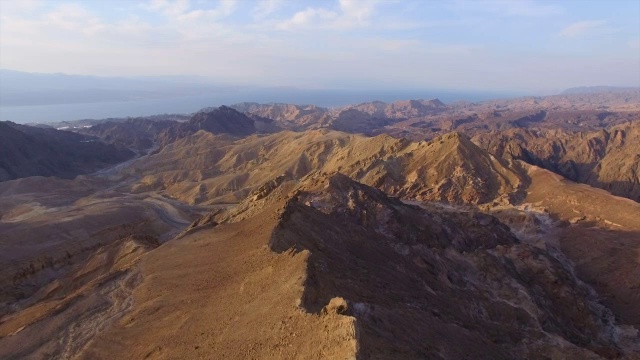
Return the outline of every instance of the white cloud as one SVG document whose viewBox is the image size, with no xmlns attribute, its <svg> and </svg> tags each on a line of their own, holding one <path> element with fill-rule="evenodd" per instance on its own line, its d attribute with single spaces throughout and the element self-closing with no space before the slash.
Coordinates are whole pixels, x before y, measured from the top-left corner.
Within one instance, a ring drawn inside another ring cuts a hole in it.
<svg viewBox="0 0 640 360">
<path fill-rule="evenodd" d="M 513 16 L 539 17 L 557 15 L 563 12 L 562 8 L 556 5 L 536 3 L 532 1 L 518 0 L 504 0 L 500 1 L 494 1 L 496 7 L 504 7 L 505 14 Z"/>
<path fill-rule="evenodd" d="M 374 13 L 378 1 L 370 0 L 339 0 L 339 6 L 337 10 L 330 10 L 326 8 L 317 8 L 309 7 L 302 11 L 297 12 L 290 18 L 277 24 L 277 28 L 283 30 L 293 30 L 303 28 L 313 28 L 337 30 L 341 30 L 369 25 L 370 20 Z"/>
<path fill-rule="evenodd" d="M 189 0 L 152 0 L 144 7 L 148 10 L 158 12 L 173 20 L 186 21 L 192 21 L 201 19 L 212 20 L 223 18 L 229 16 L 236 10 L 237 0 L 219 0 L 216 7 L 211 9 L 195 8 L 192 5 Z"/>
<path fill-rule="evenodd" d="M 252 11 L 252 16 L 253 14 L 254 19 L 263 19 L 267 17 L 275 12 L 284 4 L 284 0 L 259 0 L 257 4 Z"/>
<path fill-rule="evenodd" d="M 150 10 L 160 12 L 167 16 L 172 17 L 176 17 L 181 15 L 188 11 L 190 7 L 189 0 L 151 0 L 146 7 Z"/>
<path fill-rule="evenodd" d="M 545 53 L 529 61 L 530 54 L 509 57 L 515 50 L 503 48 L 481 37 L 466 37 L 464 29 L 474 29 L 478 22 L 493 19 L 499 22 L 510 16 L 509 22 L 540 23 L 520 17 L 549 16 L 562 10 L 547 2 L 511 2 L 491 1 L 462 3 L 469 8 L 450 16 L 451 5 L 418 1 L 411 3 L 399 0 L 394 3 L 350 0 L 314 1 L 306 9 L 289 0 L 268 0 L 248 5 L 234 1 L 154 0 L 141 5 L 118 2 L 126 11 L 110 12 L 92 2 L 45 2 L 43 6 L 7 6 L 21 1 L 0 0 L 0 67 L 29 71 L 116 75 L 198 74 L 233 83 L 249 83 L 308 87 L 367 86 L 374 84 L 393 86 L 428 86 L 505 88 L 514 86 L 535 87 L 542 83 L 560 86 L 589 77 L 595 83 L 623 83 L 631 74 L 637 78 L 639 41 L 636 29 L 626 32 L 619 42 L 604 51 L 574 58 L 562 49 L 545 52 L 536 47 L 531 53 Z M 566 24 L 565 37 L 585 36 L 585 41 L 575 41 L 575 48 L 592 49 L 596 35 L 613 31 L 611 23 L 625 29 L 617 17 L 601 14 L 595 16 L 608 19 L 573 24 L 553 23 L 538 30 L 547 37 L 552 36 Z M 497 32 L 482 35 L 510 38 L 502 26 Z M 247 8 L 246 17 L 231 17 L 237 8 Z"/>
<path fill-rule="evenodd" d="M 559 36 L 567 38 L 573 38 L 583 36 L 595 32 L 601 32 L 608 29 L 607 26 L 607 22 L 604 20 L 592 20 L 588 21 L 581 21 L 570 24 L 560 31 Z"/>
<path fill-rule="evenodd" d="M 326 25 L 326 21 L 335 20 L 338 16 L 336 12 L 331 11 L 321 8 L 308 8 L 304 10 L 297 12 L 289 19 L 278 24 L 278 28 L 284 30 L 292 30 L 297 28 L 306 27 L 314 25 L 317 25 L 316 22 L 324 22 Z"/>
<path fill-rule="evenodd" d="M 340 9 L 342 10 L 344 18 L 347 20 L 354 20 L 360 23 L 367 23 L 372 15 L 373 15 L 376 2 L 372 0 L 339 0 Z"/>
<path fill-rule="evenodd" d="M 475 12 L 488 13 L 499 16 L 539 17 L 543 17 L 557 15 L 563 13 L 564 9 L 556 4 L 542 3 L 529 0 L 478 0 L 474 1 L 464 0 L 459 0 L 454 2 L 454 8 L 458 10 Z"/>
<path fill-rule="evenodd" d="M 45 15 L 45 24 L 55 28 L 73 31 L 79 31 L 86 34 L 94 33 L 104 29 L 105 26 L 100 19 L 81 6 L 76 4 L 62 4 L 51 12 Z"/>
<path fill-rule="evenodd" d="M 37 10 L 43 6 L 43 0 L 31 0 L 13 1 L 5 0 L 0 2 L 0 14 L 4 15 L 7 14 L 26 14 Z"/>
</svg>

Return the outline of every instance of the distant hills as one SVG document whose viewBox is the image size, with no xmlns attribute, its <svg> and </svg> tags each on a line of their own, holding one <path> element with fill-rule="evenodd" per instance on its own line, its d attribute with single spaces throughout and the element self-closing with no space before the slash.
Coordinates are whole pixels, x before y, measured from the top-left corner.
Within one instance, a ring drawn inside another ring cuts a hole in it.
<svg viewBox="0 0 640 360">
<path fill-rule="evenodd" d="M 302 174 L 315 170 L 330 171 L 363 166 L 343 163 L 327 167 L 308 146 L 316 141 L 296 133 L 320 129 L 331 139 L 330 131 L 370 136 L 385 135 L 385 139 L 402 138 L 418 142 L 428 140 L 436 141 L 450 132 L 464 133 L 461 144 L 469 137 L 489 153 L 500 158 L 523 160 L 561 174 L 569 179 L 605 189 L 615 194 L 637 200 L 640 189 L 637 179 L 637 162 L 633 151 L 637 140 L 637 120 L 640 115 L 640 92 L 626 91 L 604 93 L 563 95 L 497 100 L 474 103 L 462 102 L 446 104 L 438 99 L 426 100 L 405 100 L 388 103 L 375 101 L 333 108 L 312 105 L 241 103 L 235 105 L 206 108 L 190 116 L 167 115 L 126 120 L 65 122 L 58 124 L 77 132 L 96 137 L 118 149 L 128 148 L 143 155 L 152 150 L 156 155 L 150 158 L 153 168 L 142 170 L 143 176 L 155 174 L 135 185 L 142 189 L 171 188 L 174 196 L 189 202 L 206 202 L 230 196 L 236 201 L 267 178 L 247 178 L 246 173 L 259 174 L 244 163 L 260 165 L 265 160 L 259 154 L 245 150 L 249 143 L 259 148 L 264 139 L 249 140 L 253 134 L 278 134 L 264 138 L 300 146 L 283 152 L 303 156 L 294 164 L 288 160 L 270 165 L 277 171 L 268 175 L 275 176 L 286 172 Z M 497 197 L 478 190 L 474 195 L 457 193 L 455 188 L 473 188 L 462 182 L 440 194 L 419 195 L 424 198 L 454 201 L 467 197 L 464 201 L 485 202 Z M 386 174 L 396 181 L 414 176 L 404 172 L 405 160 L 394 160 L 378 170 L 378 176 Z M 334 151 L 347 152 L 352 138 L 346 135 L 335 139 L 341 146 L 321 144 L 330 155 Z M 46 167 L 35 166 L 33 172 L 17 173 L 8 178 L 38 175 L 57 175 Z M 418 196 L 418 189 L 432 187 L 434 183 L 411 190 L 403 189 L 405 184 L 397 183 L 392 191 L 407 191 Z M 228 174 L 203 187 L 212 171 Z M 183 149 L 191 147 L 201 148 L 195 155 L 209 159 L 205 164 Z M 82 167 L 58 173 L 68 177 L 86 171 Z M 180 169 L 179 186 L 174 188 L 168 184 L 176 182 L 175 163 Z M 248 137 L 236 151 L 234 139 Z M 472 155 L 480 150 L 462 146 L 463 151 Z M 270 162 L 280 158 L 279 152 L 268 156 Z M 408 147 L 405 143 L 394 148 L 396 153 Z M 365 150 L 367 156 L 387 158 Z M 95 167 L 106 166 L 106 163 L 94 163 Z M 271 146 L 262 151 L 271 154 Z M 166 175 L 160 169 L 172 169 Z M 226 146 L 222 157 L 220 146 Z M 348 155 L 359 160 L 360 155 Z M 235 160 L 228 160 L 233 152 Z M 360 159 L 368 163 L 372 158 Z"/>
<path fill-rule="evenodd" d="M 575 87 L 564 90 L 561 94 L 565 95 L 580 94 L 586 94 L 609 93 L 618 93 L 632 91 L 640 91 L 640 87 L 626 87 L 604 86 L 584 86 L 580 87 Z"/>
</svg>

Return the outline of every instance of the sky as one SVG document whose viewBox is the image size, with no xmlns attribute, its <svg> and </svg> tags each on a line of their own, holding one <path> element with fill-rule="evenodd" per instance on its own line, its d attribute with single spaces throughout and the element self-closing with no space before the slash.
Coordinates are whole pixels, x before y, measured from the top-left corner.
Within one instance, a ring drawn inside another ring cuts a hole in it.
<svg viewBox="0 0 640 360">
<path fill-rule="evenodd" d="M 461 1 L 411 0 L 318 0 L 314 1 L 268 0 L 263 1 L 233 0 L 206 1 L 192 0 L 108 1 L 0 0 L 0 68 L 30 72 L 112 76 L 197 75 L 227 84 L 294 87 L 313 89 L 434 89 L 525 92 L 533 94 L 555 93 L 569 87 L 593 85 L 640 86 L 640 0 L 576 1 L 488 0 Z"/>
</svg>

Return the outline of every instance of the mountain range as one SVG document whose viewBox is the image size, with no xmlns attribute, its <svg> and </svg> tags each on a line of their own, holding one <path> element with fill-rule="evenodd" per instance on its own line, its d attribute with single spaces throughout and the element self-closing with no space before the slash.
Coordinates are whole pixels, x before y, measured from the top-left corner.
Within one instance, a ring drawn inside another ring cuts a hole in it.
<svg viewBox="0 0 640 360">
<path fill-rule="evenodd" d="M 334 108 L 309 105 L 244 103 L 203 109 L 187 117 L 174 115 L 64 124 L 61 129 L 0 123 L 0 180 L 0 358 L 171 359 L 175 358 L 384 359 L 631 359 L 640 358 L 640 197 L 640 122 L 640 92 L 633 88 L 606 92 L 572 91 L 558 96 L 444 104 L 439 99 L 364 103 Z"/>
</svg>

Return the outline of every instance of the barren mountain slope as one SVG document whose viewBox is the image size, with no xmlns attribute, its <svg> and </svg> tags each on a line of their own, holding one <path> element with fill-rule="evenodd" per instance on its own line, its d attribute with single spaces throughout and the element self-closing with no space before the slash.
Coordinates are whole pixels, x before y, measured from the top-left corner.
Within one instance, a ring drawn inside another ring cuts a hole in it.
<svg viewBox="0 0 640 360">
<path fill-rule="evenodd" d="M 554 218 L 561 220 L 565 225 L 559 229 L 558 236 L 561 248 L 568 258 L 576 264 L 578 275 L 593 286 L 606 304 L 612 309 L 621 323 L 633 325 L 640 329 L 640 308 L 638 304 L 640 300 L 640 220 L 640 204 L 631 200 L 611 195 L 605 191 L 569 181 L 554 173 L 534 166 L 529 166 L 528 172 L 532 181 L 525 202 L 546 208 Z"/>
<path fill-rule="evenodd" d="M 210 216 L 182 238 L 169 242 L 144 256 L 140 262 L 142 283 L 134 290 L 131 311 L 112 323 L 81 351 L 81 358 L 216 358 L 341 359 L 348 358 L 377 359 L 410 358 L 485 359 L 539 358 L 594 359 L 633 355 L 620 344 L 612 315 L 602 307 L 589 289 L 577 281 L 562 256 L 519 242 L 505 226 L 490 216 L 475 212 L 431 212 L 387 197 L 384 193 L 340 175 L 307 177 L 301 184 L 286 182 L 240 204 L 236 209 Z"/>
<path fill-rule="evenodd" d="M 398 101 L 391 103 L 386 103 L 379 101 L 346 106 L 330 110 L 312 105 L 272 104 L 242 103 L 230 106 L 239 111 L 272 119 L 280 126 L 285 129 L 297 131 L 325 128 L 356 133 L 374 134 L 378 130 L 401 119 L 406 119 L 420 117 L 441 112 L 447 109 L 446 105 L 437 99 L 432 100 L 414 100 Z"/>
<path fill-rule="evenodd" d="M 400 119 L 406 119 L 420 117 L 445 111 L 448 107 L 438 99 L 432 100 L 404 100 L 387 103 L 377 101 L 346 106 L 332 111 L 333 114 L 338 114 L 343 111 L 352 109 L 360 111 L 377 118 Z"/>
<path fill-rule="evenodd" d="M 172 232 L 177 233 L 192 220 L 191 213 L 195 208 L 187 209 L 182 205 L 152 194 L 131 195 L 114 190 L 118 184 L 97 177 L 78 177 L 73 180 L 37 177 L 31 177 L 0 183 L 0 258 L 0 316 L 16 310 L 16 301 L 29 297 L 43 286 L 68 271 L 71 266 L 83 260 L 98 248 L 130 234 L 150 235 L 165 240 Z"/>
<path fill-rule="evenodd" d="M 307 129 L 312 129 L 326 126 L 330 118 L 327 109 L 313 105 L 299 105 L 275 103 L 276 104 L 268 104 L 248 103 L 242 103 L 229 106 L 241 112 L 243 112 L 274 120 L 277 125 L 285 129 L 297 131 Z"/>
<path fill-rule="evenodd" d="M 158 135 L 158 140 L 161 147 L 165 146 L 177 140 L 191 135 L 201 130 L 216 134 L 228 134 L 238 136 L 247 136 L 259 132 L 256 127 L 255 120 L 231 108 L 224 106 L 217 108 L 209 108 L 201 110 L 192 116 L 188 121 L 177 124 L 167 129 Z"/>
<path fill-rule="evenodd" d="M 119 144 L 134 149 L 140 153 L 146 153 L 146 151 L 152 148 L 160 134 L 170 128 L 178 125 L 178 121 L 166 120 L 154 120 L 142 118 L 140 119 L 132 119 L 122 122 L 106 122 L 94 125 L 88 128 L 82 128 L 75 130 L 76 132 L 93 135 L 103 139 L 105 142 Z"/>
<path fill-rule="evenodd" d="M 215 136 L 209 133 L 200 132 L 169 145 L 143 163 L 135 163 L 123 171 L 131 176 L 142 177 L 131 188 L 136 192 L 154 190 L 191 203 L 238 202 L 263 183 L 280 175 L 297 179 L 317 170 L 327 172 L 340 171 L 388 193 L 409 199 L 443 201 L 457 203 L 484 203 L 496 200 L 507 200 L 523 188 L 525 179 L 519 170 L 481 150 L 465 137 L 456 133 L 449 134 L 429 142 L 413 142 L 384 135 L 371 138 L 326 130 L 301 133 L 284 132 L 266 136 L 253 136 L 238 140 L 225 136 Z"/>
<path fill-rule="evenodd" d="M 71 271 L 41 289 L 31 298 L 20 303 L 22 310 L 8 316 L 3 317 L 0 323 L 0 357 L 4 359 L 14 359 L 27 358 L 34 359 L 71 358 L 91 341 L 95 335 L 107 327 L 111 322 L 120 318 L 132 305 L 130 294 L 132 290 L 140 281 L 139 271 L 135 266 L 143 254 L 158 246 L 157 239 L 148 236 L 132 235 L 120 239 L 97 249 L 84 261 L 75 266 Z"/>
<path fill-rule="evenodd" d="M 0 181 L 3 181 L 32 176 L 56 176 L 66 178 L 72 178 L 80 174 L 86 174 L 133 157 L 134 153 L 125 148 L 103 143 L 97 138 L 90 136 L 52 129 L 39 128 L 7 122 L 0 122 Z"/>
<path fill-rule="evenodd" d="M 598 110 L 621 111 L 640 111 L 640 89 L 635 88 L 624 91 L 603 91 L 592 93 L 565 94 L 539 97 L 527 97 L 511 99 L 501 99 L 486 101 L 478 104 L 508 110 Z"/>
<path fill-rule="evenodd" d="M 640 202 L 640 123 L 636 122 L 617 126 L 610 129 L 593 132 L 567 132 L 559 130 L 538 130 L 514 129 L 477 135 L 472 139 L 476 144 L 497 156 L 512 159 L 518 159 L 546 168 L 572 180 L 604 189 L 616 195 L 627 197 Z"/>
</svg>

